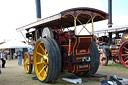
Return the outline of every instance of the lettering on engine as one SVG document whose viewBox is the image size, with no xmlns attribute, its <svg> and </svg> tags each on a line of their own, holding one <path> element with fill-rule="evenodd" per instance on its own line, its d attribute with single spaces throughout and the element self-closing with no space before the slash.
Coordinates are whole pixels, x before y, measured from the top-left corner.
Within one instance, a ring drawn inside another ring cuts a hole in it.
<svg viewBox="0 0 128 85">
<path fill-rule="evenodd" d="M 79 65 L 79 68 L 87 68 L 89 66 L 87 65 Z"/>
</svg>

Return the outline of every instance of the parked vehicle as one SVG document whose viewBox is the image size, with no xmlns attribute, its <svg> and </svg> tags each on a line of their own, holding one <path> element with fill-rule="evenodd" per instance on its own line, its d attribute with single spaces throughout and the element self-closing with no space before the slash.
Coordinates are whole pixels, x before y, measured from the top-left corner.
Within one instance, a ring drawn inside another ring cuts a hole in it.
<svg viewBox="0 0 128 85">
<path fill-rule="evenodd" d="M 107 65 L 109 59 L 110 60 L 114 60 L 112 61 L 118 64 L 122 63 L 124 66 L 128 68 L 128 51 L 127 53 L 128 49 L 128 26 L 123 26 L 121 27 L 114 27 L 103 30 L 101 30 L 95 31 L 95 34 L 99 34 L 98 35 L 102 33 L 107 34 L 104 36 L 98 37 L 98 42 L 97 42 L 99 46 L 100 52 L 99 51 L 100 55 L 100 65 Z"/>
<path fill-rule="evenodd" d="M 34 64 L 34 67 L 37 78 L 42 82 L 49 82 L 57 80 L 60 74 L 60 72 L 69 72 L 79 76 L 86 76 L 94 74 L 97 72 L 99 65 L 99 53 L 96 45 L 94 41 L 93 40 L 94 29 L 93 27 L 93 22 L 95 22 L 103 20 L 108 19 L 108 14 L 100 10 L 96 9 L 83 7 L 84 8 L 75 8 L 66 10 L 61 12 L 57 14 L 44 19 L 42 19 L 32 23 L 16 29 L 18 31 L 27 30 L 26 37 L 31 42 L 35 43 L 34 52 L 33 51 L 33 56 L 29 56 L 29 54 L 25 54 L 24 59 L 24 65 L 26 73 L 31 73 L 32 64 Z M 92 23 L 92 32 L 88 32 L 90 31 L 85 27 L 87 23 Z M 82 30 L 82 29 L 86 29 L 89 34 L 90 35 L 79 35 Z M 35 30 L 33 31 L 29 31 L 29 30 L 34 28 Z M 77 29 L 81 29 L 80 32 L 77 32 Z M 77 27 L 82 25 L 82 28 Z M 72 27 L 73 29 L 69 28 Z"/>
</svg>

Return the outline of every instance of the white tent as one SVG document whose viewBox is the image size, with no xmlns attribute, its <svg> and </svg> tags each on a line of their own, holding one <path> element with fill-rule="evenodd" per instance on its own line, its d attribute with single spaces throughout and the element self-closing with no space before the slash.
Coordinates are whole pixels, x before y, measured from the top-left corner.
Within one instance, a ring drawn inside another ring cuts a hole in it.
<svg viewBox="0 0 128 85">
<path fill-rule="evenodd" d="M 32 48 L 32 46 L 21 42 L 14 40 L 16 41 L 10 41 L 0 45 L 0 49 L 13 48 Z"/>
</svg>

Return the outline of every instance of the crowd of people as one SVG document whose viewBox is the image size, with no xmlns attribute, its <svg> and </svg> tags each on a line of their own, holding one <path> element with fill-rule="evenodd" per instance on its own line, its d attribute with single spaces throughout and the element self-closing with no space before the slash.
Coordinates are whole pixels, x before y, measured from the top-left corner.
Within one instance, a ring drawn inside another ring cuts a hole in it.
<svg viewBox="0 0 128 85">
<path fill-rule="evenodd" d="M 0 51 L 0 59 L 2 62 L 2 68 L 6 68 L 5 67 L 7 56 L 8 55 L 10 54 L 8 50 L 3 50 L 5 51 Z M 23 55 L 24 55 L 22 51 L 18 49 L 16 53 L 17 58 L 18 60 L 18 64 L 19 66 L 22 65 L 22 61 Z M 32 52 L 32 51 L 31 47 L 28 51 L 28 52 Z M 0 64 L 1 66 L 1 61 Z M 0 72 L 1 74 L 1 69 Z M 1 67 L 0 66 L 0 68 L 1 68 Z"/>
</svg>

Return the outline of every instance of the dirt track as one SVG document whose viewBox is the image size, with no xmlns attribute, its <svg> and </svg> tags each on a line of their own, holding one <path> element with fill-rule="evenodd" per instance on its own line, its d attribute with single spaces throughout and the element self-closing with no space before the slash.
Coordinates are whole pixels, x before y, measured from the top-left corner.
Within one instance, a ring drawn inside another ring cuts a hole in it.
<svg viewBox="0 0 128 85">
<path fill-rule="evenodd" d="M 34 73 L 30 74 L 27 74 L 25 73 L 23 65 L 22 66 L 18 66 L 17 61 L 17 59 L 13 60 L 5 61 L 7 62 L 6 64 L 6 68 L 2 68 L 2 74 L 0 76 L 0 85 L 43 85 L 41 84 L 45 85 L 49 85 L 47 84 L 42 83 L 37 80 L 32 80 L 32 77 L 36 76 L 35 75 Z M 128 69 L 123 66 L 120 64 L 112 64 L 112 62 L 109 62 L 108 66 L 100 66 L 99 70 L 98 70 L 97 74 L 106 74 L 108 77 L 109 79 L 109 76 L 113 76 L 115 74 L 120 77 L 127 78 L 128 80 Z M 88 77 L 84 78 L 83 76 L 82 80 L 83 78 L 83 83 L 81 84 L 85 85 L 83 84 L 88 85 L 99 85 L 101 84 L 99 80 L 96 78 L 90 78 Z M 56 84 L 57 85 L 64 84 L 69 85 L 67 84 L 72 84 L 70 83 L 62 80 L 63 77 L 80 78 L 78 77 L 73 74 L 65 73 L 67 74 L 62 74 L 58 80 Z"/>
</svg>

